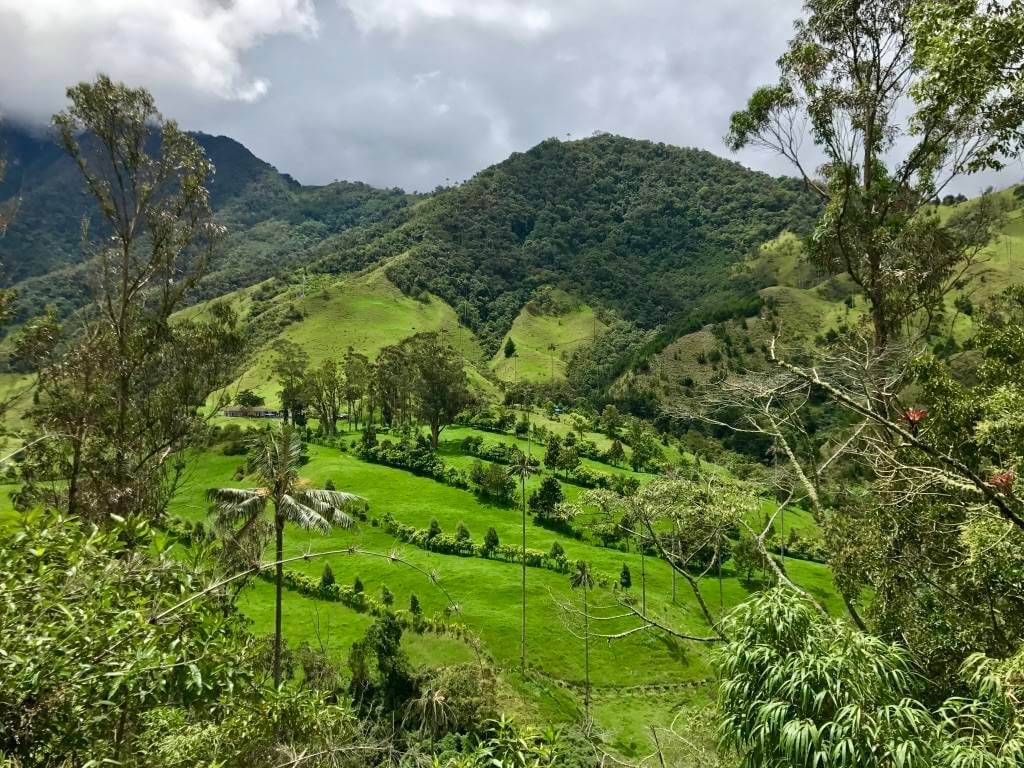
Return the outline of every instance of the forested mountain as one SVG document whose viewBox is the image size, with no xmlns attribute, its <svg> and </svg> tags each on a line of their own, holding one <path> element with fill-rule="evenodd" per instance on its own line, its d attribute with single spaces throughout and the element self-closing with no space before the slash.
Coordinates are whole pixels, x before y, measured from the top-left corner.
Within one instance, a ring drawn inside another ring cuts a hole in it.
<svg viewBox="0 0 1024 768">
<path fill-rule="evenodd" d="M 564 142 L 552 139 L 485 170 L 466 183 L 441 194 L 419 208 L 408 222 L 376 239 L 331 255 L 320 264 L 326 271 L 342 271 L 405 254 L 387 269 L 389 277 L 407 294 L 433 293 L 454 306 L 463 321 L 477 332 L 486 349 L 494 351 L 517 313 L 539 286 L 561 287 L 596 305 L 617 310 L 621 317 L 650 329 L 681 317 L 742 310 L 761 286 L 750 280 L 734 279 L 730 269 L 755 247 L 785 229 L 804 230 L 816 214 L 816 204 L 793 179 L 775 179 L 702 151 L 602 134 L 586 140 Z"/>
<path fill-rule="evenodd" d="M 625 319 L 647 329 L 684 318 L 704 320 L 741 313 L 756 304 L 757 280 L 734 276 L 729 268 L 783 229 L 804 230 L 817 212 L 813 201 L 794 180 L 771 178 L 705 152 L 606 135 L 569 143 L 552 139 L 483 171 L 463 185 L 439 192 L 419 206 L 410 206 L 413 196 L 346 182 L 307 188 L 269 166 L 232 139 L 199 134 L 197 138 L 218 170 L 210 186 L 212 206 L 230 234 L 206 274 L 197 298 L 208 298 L 299 268 L 339 274 L 403 255 L 388 265 L 387 276 L 409 296 L 437 295 L 452 305 L 489 351 L 494 351 L 519 311 L 541 285 L 562 287 L 596 306 L 615 309 Z M 18 214 L 0 248 L 6 282 L 20 288 L 16 316 L 24 320 L 51 302 L 66 312 L 82 304 L 85 284 L 79 246 L 81 220 L 91 212 L 72 161 L 51 140 L 8 127 L 0 139 L 12 169 L 0 191 L 0 199 L 19 198 Z"/>
<path fill-rule="evenodd" d="M 236 141 L 226 137 L 196 133 L 195 137 L 217 169 L 209 184 L 211 204 L 219 220 L 228 227 L 226 242 L 217 250 L 197 296 L 209 298 L 304 265 L 309 259 L 307 249 L 349 229 L 383 220 L 409 204 L 411 198 L 399 189 L 381 190 L 362 183 L 337 182 L 324 186 L 305 187 L 261 160 Z M 38 314 L 46 303 L 56 304 L 65 314 L 85 301 L 86 274 L 80 247 L 82 219 L 95 220 L 95 203 L 85 193 L 75 164 L 50 136 L 8 125 L 0 127 L 0 149 L 7 162 L 8 173 L 0 186 L 0 201 L 15 202 L 17 214 L 0 243 L 0 280 L 19 289 L 15 318 L 22 319 Z"/>
</svg>

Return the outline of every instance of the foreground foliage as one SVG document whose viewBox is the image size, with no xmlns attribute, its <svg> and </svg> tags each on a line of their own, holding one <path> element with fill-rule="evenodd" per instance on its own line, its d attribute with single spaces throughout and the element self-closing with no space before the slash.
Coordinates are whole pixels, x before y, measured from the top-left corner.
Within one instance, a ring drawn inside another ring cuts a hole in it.
<svg viewBox="0 0 1024 768">
<path fill-rule="evenodd" d="M 822 617 L 813 607 L 782 590 L 772 590 L 747 603 L 730 616 L 727 631 L 732 639 L 716 654 L 724 680 L 719 692 L 720 732 L 723 744 L 738 751 L 745 767 L 877 766 L 1010 768 L 1024 762 L 1024 713 L 1020 707 L 1022 657 L 1002 665 L 979 655 L 968 658 L 961 671 L 969 695 L 950 699 L 933 711 L 917 698 L 922 683 L 905 651 L 839 621 Z"/>
<path fill-rule="evenodd" d="M 305 692 L 278 693 L 267 684 L 266 645 L 246 631 L 244 619 L 216 595 L 186 604 L 164 620 L 154 620 L 161 612 L 204 586 L 207 573 L 189 568 L 171 556 L 174 540 L 137 519 L 118 521 L 105 530 L 56 514 L 39 512 L 0 530 L 0 632 L 4 639 L 0 659 L 0 753 L 15 766 L 88 766 L 114 760 L 123 765 L 273 765 L 293 747 L 348 743 L 360 729 L 343 708 L 327 705 Z"/>
</svg>

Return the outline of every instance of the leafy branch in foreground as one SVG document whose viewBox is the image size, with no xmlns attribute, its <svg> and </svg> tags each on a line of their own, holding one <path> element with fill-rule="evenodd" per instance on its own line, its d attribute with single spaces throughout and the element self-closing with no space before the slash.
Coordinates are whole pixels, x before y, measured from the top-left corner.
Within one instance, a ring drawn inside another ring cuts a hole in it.
<svg viewBox="0 0 1024 768">
<path fill-rule="evenodd" d="M 372 748 L 375 743 L 344 706 L 328 703 L 311 691 L 274 689 L 266 684 L 265 643 L 248 632 L 245 619 L 218 599 L 180 601 L 173 611 L 175 622 L 153 621 L 153 601 L 196 592 L 209 596 L 211 591 L 200 586 L 205 574 L 181 563 L 175 541 L 138 518 L 112 521 L 103 529 L 51 512 L 37 512 L 8 522 L 0 528 L 0 630 L 4 639 L 0 662 L 0 753 L 15 765 L 52 765 L 89 766 L 106 762 L 127 765 L 208 765 L 272 767 L 298 752 L 312 753 L 351 747 Z"/>
<path fill-rule="evenodd" d="M 973 695 L 950 699 L 934 712 L 917 698 L 921 683 L 905 651 L 833 619 L 825 618 L 787 591 L 771 589 L 739 607 L 727 620 L 731 640 L 715 652 L 721 682 L 719 694 L 721 745 L 737 751 L 745 768 L 775 767 L 794 768 L 820 764 L 832 766 L 931 768 L 978 766 L 1009 768 L 1024 760 L 1024 718 L 1019 701 L 1021 657 L 1003 664 L 976 655 L 967 660 L 962 671 L 964 684 Z"/>
<path fill-rule="evenodd" d="M 779 82 L 755 90 L 745 108 L 732 115 L 727 143 L 734 151 L 749 145 L 765 148 L 788 160 L 825 206 L 808 243 L 812 260 L 831 273 L 848 275 L 868 302 L 875 346 L 880 349 L 923 320 L 926 327 L 940 310 L 944 298 L 974 265 L 1003 211 L 986 197 L 945 221 L 929 206 L 945 187 L 960 175 L 984 168 L 1001 168 L 1005 157 L 1021 147 L 1020 125 L 1024 110 L 1020 97 L 1019 50 L 1024 37 L 1021 3 L 1011 3 L 999 25 L 1002 37 L 986 39 L 987 23 L 1005 12 L 1000 3 L 976 2 L 937 3 L 914 0 L 804 0 L 804 16 L 795 23 L 795 34 L 779 61 Z M 808 134 L 826 161 L 813 170 L 801 145 Z M 982 65 L 964 54 L 967 48 L 977 51 Z M 962 33 L 959 43 L 951 45 L 953 33 Z"/>
</svg>

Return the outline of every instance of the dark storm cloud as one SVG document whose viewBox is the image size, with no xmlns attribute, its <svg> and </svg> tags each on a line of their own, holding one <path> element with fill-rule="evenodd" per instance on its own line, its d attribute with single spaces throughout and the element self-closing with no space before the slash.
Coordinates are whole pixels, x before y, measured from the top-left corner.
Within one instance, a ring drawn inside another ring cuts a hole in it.
<svg viewBox="0 0 1024 768">
<path fill-rule="evenodd" d="M 703 148 L 726 155 L 722 140 L 729 115 L 755 86 L 773 80 L 775 59 L 787 40 L 800 1 L 711 0 L 330 0 L 313 5 L 309 0 L 113 0 L 101 2 L 0 0 L 0 108 L 10 115 L 40 119 L 61 107 L 63 86 L 103 69 L 118 78 L 151 87 L 164 110 L 188 127 L 237 137 L 262 158 L 309 184 L 343 178 L 423 190 L 459 180 L 547 137 L 585 136 L 597 130 Z M 785 165 L 763 153 L 744 153 L 741 162 L 775 173 L 787 172 Z"/>
</svg>

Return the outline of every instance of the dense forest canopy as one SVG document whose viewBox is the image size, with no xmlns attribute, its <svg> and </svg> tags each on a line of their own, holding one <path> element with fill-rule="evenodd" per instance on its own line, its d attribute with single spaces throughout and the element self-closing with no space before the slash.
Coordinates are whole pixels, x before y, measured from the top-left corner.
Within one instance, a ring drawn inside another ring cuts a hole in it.
<svg viewBox="0 0 1024 768">
<path fill-rule="evenodd" d="M 705 152 L 606 135 L 578 141 L 548 140 L 481 173 L 468 182 L 437 197 L 403 228 L 405 237 L 394 239 L 393 251 L 409 251 L 387 271 L 394 282 L 409 293 L 431 292 L 455 306 L 466 323 L 479 332 L 487 348 L 495 347 L 535 290 L 548 284 L 563 288 L 595 304 L 617 310 L 623 317 L 646 329 L 660 326 L 667 317 L 705 312 L 724 302 L 749 295 L 758 287 L 730 279 L 730 268 L 756 246 L 787 228 L 806 232 L 816 212 L 816 202 L 793 180 L 771 178 Z"/>
</svg>

